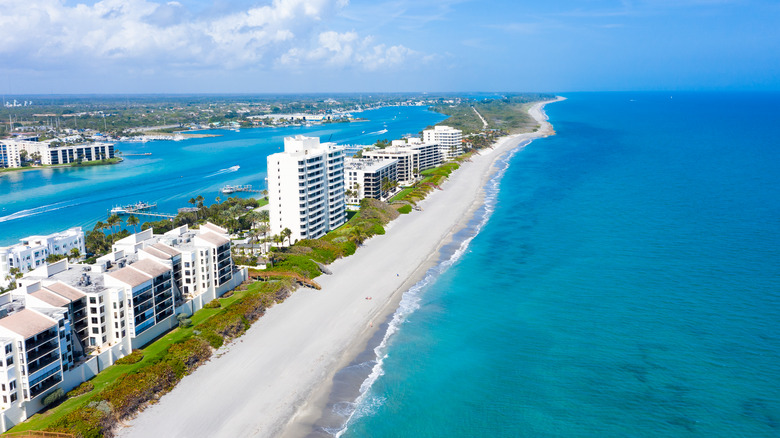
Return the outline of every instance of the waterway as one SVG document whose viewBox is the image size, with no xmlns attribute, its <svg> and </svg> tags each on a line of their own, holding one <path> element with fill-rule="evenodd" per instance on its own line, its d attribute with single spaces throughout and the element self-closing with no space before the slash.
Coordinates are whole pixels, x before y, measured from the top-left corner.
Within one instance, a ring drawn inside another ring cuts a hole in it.
<svg viewBox="0 0 780 438">
<path fill-rule="evenodd" d="M 192 206 L 187 201 L 202 194 L 207 204 L 214 203 L 217 197 L 226 198 L 219 190 L 226 185 L 250 185 L 258 189 L 266 189 L 266 156 L 283 150 L 283 137 L 298 135 L 317 136 L 323 142 L 330 141 L 339 144 L 371 144 L 381 139 L 396 139 L 408 134 L 417 135 L 421 130 L 446 118 L 423 107 L 388 107 L 359 113 L 365 121 L 308 126 L 243 129 L 238 132 L 226 130 L 200 131 L 220 136 L 178 141 L 155 141 L 144 143 L 117 142 L 116 149 L 126 154 L 141 154 L 151 152 L 152 156 L 128 156 L 121 164 L 78 168 L 62 168 L 0 173 L 0 245 L 10 245 L 29 235 L 48 234 L 79 225 L 90 230 L 98 220 L 104 220 L 113 206 L 131 204 L 140 201 L 157 203 L 157 212 L 176 213 L 178 208 Z M 237 196 L 250 196 L 254 194 L 242 193 Z"/>
</svg>

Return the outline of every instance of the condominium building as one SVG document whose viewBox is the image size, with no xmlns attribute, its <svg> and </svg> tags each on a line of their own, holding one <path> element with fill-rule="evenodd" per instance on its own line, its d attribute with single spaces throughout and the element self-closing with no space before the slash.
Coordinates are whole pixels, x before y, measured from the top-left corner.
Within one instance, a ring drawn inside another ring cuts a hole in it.
<svg viewBox="0 0 780 438">
<path fill-rule="evenodd" d="M 41 164 L 48 165 L 67 164 L 82 161 L 93 161 L 114 158 L 114 145 L 110 143 L 103 143 L 99 142 L 68 145 L 54 146 L 52 141 L 41 142 L 10 139 L 0 140 L 0 167 L 21 167 L 21 161 L 20 153 L 24 150 L 29 156 L 35 153 L 40 155 Z"/>
<path fill-rule="evenodd" d="M 173 273 L 173 279 L 176 286 L 187 300 L 206 294 L 208 300 L 212 299 L 233 279 L 234 267 L 231 254 L 231 243 L 226 229 L 210 223 L 206 223 L 194 230 L 185 225 L 174 229 L 161 235 L 153 235 L 151 228 L 118 241 L 113 245 L 112 250 L 136 254 L 140 260 L 150 259 L 169 266 Z"/>
<path fill-rule="evenodd" d="M 178 313 L 190 315 L 248 278 L 246 269 L 235 269 L 230 254 L 231 243 L 225 229 L 208 223 L 195 230 L 181 227 L 162 235 L 154 235 L 148 230 L 117 241 L 113 252 L 99 258 L 92 265 L 72 265 L 67 259 L 39 266 L 15 281 L 18 288 L 0 296 L 0 361 L 0 431 L 4 431 L 43 408 L 42 400 L 58 387 L 67 392 L 136 348 L 142 347 L 176 326 Z M 182 288 L 190 293 L 183 297 Z"/>
<path fill-rule="evenodd" d="M 10 246 L 0 248 L 0 281 L 4 282 L 12 267 L 18 269 L 22 274 L 37 268 L 46 263 L 46 259 L 51 255 L 68 255 L 73 249 L 77 249 L 81 255 L 85 253 L 85 242 L 84 233 L 80 227 L 75 227 L 64 231 L 42 236 L 30 236 L 20 240 L 20 243 Z"/>
<path fill-rule="evenodd" d="M 359 203 L 362 198 L 385 199 L 390 195 L 390 187 L 388 182 L 397 182 L 397 176 L 398 160 L 393 159 L 387 160 L 367 158 L 347 158 L 345 161 L 345 168 L 346 188 L 351 192 L 346 201 L 352 204 Z"/>
<path fill-rule="evenodd" d="M 437 145 L 423 142 L 418 138 L 411 138 L 404 140 L 394 140 L 391 146 L 385 148 L 363 152 L 363 157 L 386 160 L 397 160 L 397 179 L 401 185 L 410 185 L 414 183 L 419 172 L 425 170 L 439 166 L 443 160 Z"/>
<path fill-rule="evenodd" d="M 423 140 L 427 143 L 433 143 L 439 145 L 440 151 L 444 160 L 450 160 L 462 154 L 463 153 L 462 138 L 462 131 L 448 126 L 439 125 L 441 126 L 436 126 L 432 129 L 423 131 Z"/>
<path fill-rule="evenodd" d="M 319 139 L 314 137 L 297 136 L 284 138 L 284 152 L 273 154 L 267 157 L 268 177 L 269 207 L 271 218 L 271 233 L 279 234 L 287 227 L 291 232 L 290 240 L 294 241 L 302 239 L 315 239 L 340 226 L 346 221 L 344 185 L 344 156 L 342 148 L 329 144 L 320 144 Z"/>
</svg>

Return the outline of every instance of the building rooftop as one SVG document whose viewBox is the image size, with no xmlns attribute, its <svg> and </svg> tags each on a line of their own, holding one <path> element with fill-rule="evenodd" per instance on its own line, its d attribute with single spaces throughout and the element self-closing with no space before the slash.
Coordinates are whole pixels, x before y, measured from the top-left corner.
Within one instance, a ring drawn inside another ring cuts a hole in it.
<svg viewBox="0 0 780 438">
<path fill-rule="evenodd" d="M 171 256 L 171 257 L 182 254 L 181 253 L 181 252 L 170 246 L 163 243 L 158 242 L 150 246 Z"/>
<path fill-rule="evenodd" d="M 393 159 L 389 160 L 365 158 L 356 159 L 352 158 L 345 161 L 345 169 L 350 170 L 360 170 L 368 172 L 374 172 L 388 166 L 392 166 L 394 162 L 397 163 L 397 160 Z"/>
<path fill-rule="evenodd" d="M 113 272 L 109 272 L 106 274 L 132 287 L 134 287 L 144 283 L 145 282 L 151 280 L 151 276 L 128 266 Z"/>
<path fill-rule="evenodd" d="M 202 225 L 201 224 L 201 229 L 205 229 L 221 234 L 227 234 L 228 230 L 225 229 L 209 222 L 207 222 Z"/>
<path fill-rule="evenodd" d="M 230 240 L 211 232 L 207 232 L 196 236 L 200 238 L 211 244 L 218 246 L 224 245 L 224 244 L 229 242 Z"/>
<path fill-rule="evenodd" d="M 152 260 L 147 259 L 143 259 L 136 262 L 129 266 L 129 267 L 143 272 L 144 273 L 153 277 L 156 277 L 165 273 L 171 270 L 168 266 Z"/>
<path fill-rule="evenodd" d="M 63 307 L 68 305 L 72 301 L 44 288 L 35 292 L 31 293 L 30 295 L 46 303 L 56 307 Z"/>
<path fill-rule="evenodd" d="M 56 321 L 45 316 L 35 311 L 28 309 L 23 309 L 4 318 L 0 319 L 0 326 L 20 335 L 26 339 L 52 327 L 57 325 Z"/>
<path fill-rule="evenodd" d="M 140 250 L 160 259 L 167 260 L 171 259 L 172 257 L 171 255 L 158 249 L 157 249 L 153 246 L 149 246 L 145 248 L 141 250 Z"/>
<path fill-rule="evenodd" d="M 56 293 L 61 296 L 71 301 L 74 301 L 86 296 L 84 293 L 66 284 L 59 282 L 46 286 L 45 288 Z"/>
</svg>

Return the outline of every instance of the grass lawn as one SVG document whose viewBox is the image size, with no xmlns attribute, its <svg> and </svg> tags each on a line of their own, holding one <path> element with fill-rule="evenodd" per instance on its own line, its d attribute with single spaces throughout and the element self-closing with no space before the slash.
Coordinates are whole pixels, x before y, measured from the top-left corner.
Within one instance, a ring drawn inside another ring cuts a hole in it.
<svg viewBox="0 0 780 438">
<path fill-rule="evenodd" d="M 156 361 L 163 356 L 171 345 L 186 338 L 204 322 L 213 316 L 223 311 L 223 308 L 237 301 L 248 294 L 258 289 L 262 283 L 251 283 L 246 291 L 235 290 L 232 296 L 218 299 L 223 307 L 214 309 L 201 309 L 192 316 L 192 326 L 188 328 L 177 328 L 160 337 L 156 340 L 142 349 L 144 356 L 142 360 L 134 364 L 120 365 L 114 365 L 103 370 L 91 380 L 94 386 L 93 390 L 86 394 L 68 399 L 56 407 L 34 415 L 25 422 L 13 428 L 9 432 L 17 432 L 29 430 L 43 430 L 51 425 L 56 421 L 89 402 L 93 395 L 97 394 L 122 376 L 133 372 Z"/>
</svg>

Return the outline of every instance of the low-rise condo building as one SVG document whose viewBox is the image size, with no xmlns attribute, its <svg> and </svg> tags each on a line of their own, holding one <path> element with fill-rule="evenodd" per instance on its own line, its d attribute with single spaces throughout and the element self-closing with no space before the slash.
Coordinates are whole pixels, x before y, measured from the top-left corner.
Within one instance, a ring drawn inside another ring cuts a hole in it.
<svg viewBox="0 0 780 438">
<path fill-rule="evenodd" d="M 345 161 L 345 171 L 346 185 L 349 195 L 346 201 L 351 204 L 358 204 L 362 198 L 370 198 L 382 200 L 386 199 L 391 193 L 395 183 L 397 183 L 397 173 L 398 161 L 393 159 L 389 160 L 366 158 L 347 158 Z"/>
<path fill-rule="evenodd" d="M 0 139 L 0 167 L 9 167 L 13 168 L 21 166 L 21 154 L 24 150 L 29 157 L 37 153 L 40 157 L 40 163 L 44 165 L 53 165 L 92 161 L 114 158 L 114 145 L 110 143 L 93 142 L 89 143 L 59 145 L 53 141 L 40 142 L 11 139 Z"/>
<path fill-rule="evenodd" d="M 0 297 L 0 352 L 6 352 L 0 359 L 0 429 L 4 431 L 42 409 L 42 399 L 58 388 L 68 391 L 135 349 L 142 347 L 179 324 L 176 314 L 190 315 L 212 300 L 237 286 L 247 278 L 247 270 L 233 267 L 230 253 L 231 243 L 224 228 L 208 223 L 195 230 L 183 226 L 162 235 L 153 235 L 151 229 L 117 241 L 111 253 L 101 257 L 92 265 L 70 264 L 67 259 L 37 267 L 16 281 L 17 288 Z"/>
<path fill-rule="evenodd" d="M 85 254 L 85 242 L 84 233 L 80 227 L 75 227 L 64 231 L 42 236 L 30 236 L 20 240 L 20 243 L 10 246 L 0 248 L 0 281 L 4 281 L 12 268 L 18 269 L 20 273 L 25 273 L 37 268 L 46 263 L 46 259 L 51 255 L 69 255 L 73 249 L 78 250 L 79 254 Z"/>
<path fill-rule="evenodd" d="M 329 231 L 342 225 L 346 220 L 345 202 L 344 157 L 343 151 L 340 147 L 330 144 L 320 144 L 319 139 L 314 137 L 297 136 L 284 138 L 284 151 L 267 157 L 268 176 L 269 210 L 271 218 L 271 233 L 279 234 L 286 228 L 291 231 L 290 241 L 319 238 Z"/>
<path fill-rule="evenodd" d="M 394 140 L 391 146 L 381 149 L 372 150 L 363 152 L 363 157 L 376 159 L 389 160 L 397 160 L 397 179 L 401 185 L 412 185 L 421 171 L 436 167 L 440 165 L 443 160 L 437 145 L 423 142 L 418 138 L 410 138 L 406 140 Z"/>
<path fill-rule="evenodd" d="M 427 143 L 431 143 L 439 145 L 440 151 L 444 160 L 451 160 L 463 153 L 462 138 L 462 131 L 448 126 L 436 126 L 432 129 L 423 131 L 423 140 Z"/>
</svg>

